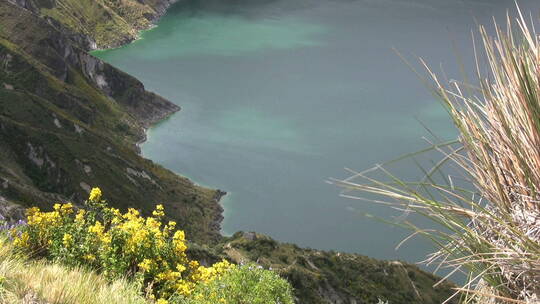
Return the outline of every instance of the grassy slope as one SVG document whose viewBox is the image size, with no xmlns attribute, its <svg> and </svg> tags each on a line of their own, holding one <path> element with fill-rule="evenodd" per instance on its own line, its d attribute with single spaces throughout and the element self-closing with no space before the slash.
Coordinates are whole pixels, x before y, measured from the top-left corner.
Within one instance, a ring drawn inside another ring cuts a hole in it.
<svg viewBox="0 0 540 304">
<path fill-rule="evenodd" d="M 163 203 L 171 216 L 179 221 L 179 225 L 195 238 L 202 241 L 216 238 L 219 234 L 215 222 L 221 215 L 221 210 L 215 201 L 215 191 L 196 186 L 191 182 L 139 156 L 134 148 L 134 142 L 141 138 L 141 124 L 148 107 L 161 104 L 166 102 L 141 89 L 141 83 L 105 64 L 103 71 L 115 88 L 112 99 L 91 81 L 83 68 L 85 63 L 76 62 L 86 54 L 73 46 L 69 52 L 81 52 L 72 58 L 73 63 L 64 61 L 61 52 L 70 42 L 62 39 L 56 30 L 34 16 L 2 1 L 0 7 L 0 131 L 0 195 L 23 205 L 36 204 L 58 200 L 80 201 L 88 195 L 81 185 L 100 186 L 115 205 L 123 209 L 135 206 L 149 213 L 157 203 Z M 62 45 L 58 50 L 49 46 L 55 44 Z"/>
<path fill-rule="evenodd" d="M 169 2 L 166 0 L 148 0 L 144 1 L 124 0 L 74 0 L 38 1 L 34 0 L 33 3 L 41 15 L 50 17 L 62 23 L 75 32 L 82 33 L 93 38 L 99 48 L 113 47 L 127 42 L 136 38 L 138 31 L 149 27 L 152 21 L 159 17 L 162 7 Z"/>
</svg>

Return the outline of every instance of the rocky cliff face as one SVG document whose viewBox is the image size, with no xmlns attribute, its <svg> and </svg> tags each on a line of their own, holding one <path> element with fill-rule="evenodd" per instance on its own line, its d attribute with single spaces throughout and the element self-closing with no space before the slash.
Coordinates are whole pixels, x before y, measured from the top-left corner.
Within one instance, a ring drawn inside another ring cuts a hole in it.
<svg viewBox="0 0 540 304">
<path fill-rule="evenodd" d="M 39 18 L 28 11 L 12 9 L 5 9 L 2 16 L 5 38 L 20 47 L 31 56 L 37 59 L 48 68 L 50 73 L 63 82 L 67 81 L 70 68 L 78 71 L 96 88 L 104 94 L 120 104 L 140 121 L 146 127 L 171 113 L 179 110 L 180 108 L 155 94 L 145 91 L 143 84 L 131 76 L 88 54 L 85 50 L 88 46 L 88 41 L 92 38 L 85 39 L 83 35 L 76 34 L 61 24 L 52 19 L 46 18 Z"/>
</svg>

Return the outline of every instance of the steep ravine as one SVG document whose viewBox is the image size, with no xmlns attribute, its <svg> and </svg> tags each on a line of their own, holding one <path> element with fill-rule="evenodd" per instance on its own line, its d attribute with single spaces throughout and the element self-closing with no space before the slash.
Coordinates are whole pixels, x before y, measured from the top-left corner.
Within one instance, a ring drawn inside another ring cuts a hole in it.
<svg viewBox="0 0 540 304">
<path fill-rule="evenodd" d="M 395 261 L 379 261 L 358 255 L 303 249 L 291 244 L 282 244 L 268 237 L 254 233 L 238 233 L 228 239 L 219 234 L 222 210 L 218 202 L 223 192 L 201 187 L 140 156 L 136 144 L 143 140 L 146 128 L 177 111 L 179 107 L 154 93 L 148 92 L 140 81 L 88 54 L 88 50 L 118 46 L 136 39 L 138 31 L 152 25 L 175 0 L 137 0 L 120 2 L 109 0 L 0 0 L 0 212 L 9 217 L 22 217 L 22 207 L 32 205 L 48 208 L 57 201 L 83 202 L 91 186 L 100 186 L 111 203 L 123 209 L 135 206 L 146 214 L 158 203 L 164 203 L 167 214 L 178 221 L 192 241 L 190 254 L 209 263 L 224 257 L 237 262 L 255 261 L 266 267 L 272 267 L 293 283 L 298 303 L 375 303 L 380 299 L 395 303 L 440 303 L 451 294 L 451 283 L 432 288 L 438 278 L 412 265 Z"/>
</svg>

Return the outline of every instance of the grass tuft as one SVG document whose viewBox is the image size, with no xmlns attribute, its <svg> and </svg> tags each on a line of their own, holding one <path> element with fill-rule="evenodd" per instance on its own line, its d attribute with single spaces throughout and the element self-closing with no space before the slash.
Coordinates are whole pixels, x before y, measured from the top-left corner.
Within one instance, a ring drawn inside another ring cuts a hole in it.
<svg viewBox="0 0 540 304">
<path fill-rule="evenodd" d="M 116 280 L 112 282 L 101 276 L 82 268 L 69 268 L 56 264 L 40 261 L 30 260 L 25 256 L 17 253 L 11 242 L 0 236 L 0 303 L 71 303 L 76 304 L 105 303 L 126 303 L 131 304 L 148 303 L 139 293 L 139 286 L 124 280 Z"/>
</svg>

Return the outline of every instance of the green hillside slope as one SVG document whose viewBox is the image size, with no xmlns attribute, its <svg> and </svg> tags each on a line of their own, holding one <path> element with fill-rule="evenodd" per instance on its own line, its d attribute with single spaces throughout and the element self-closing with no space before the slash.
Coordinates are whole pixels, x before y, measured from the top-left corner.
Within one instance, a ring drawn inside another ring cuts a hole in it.
<svg viewBox="0 0 540 304">
<path fill-rule="evenodd" d="M 105 48 L 116 47 L 136 39 L 138 31 L 150 27 L 155 20 L 165 13 L 167 7 L 178 0 L 60 0 L 8 0 L 14 3 L 44 17 L 53 19 L 63 24 L 72 31 L 90 37 L 89 47 L 96 48 Z"/>
<path fill-rule="evenodd" d="M 5 2 L 0 2 L 0 118 L 0 189 L 0 196 L 7 200 L 24 205 L 55 200 L 70 200 L 79 201 L 86 197 L 91 186 L 100 185 L 118 207 L 136 206 L 144 211 L 150 212 L 148 204 L 163 203 L 171 214 L 187 232 L 203 240 L 217 237 L 221 210 L 216 202 L 219 192 L 196 186 L 191 182 L 139 156 L 135 144 L 144 137 L 144 127 L 179 110 L 177 106 L 154 94 L 146 91 L 141 83 L 132 77 L 89 55 L 78 47 L 78 43 L 62 35 L 63 28 L 53 26 L 31 13 Z"/>
</svg>

